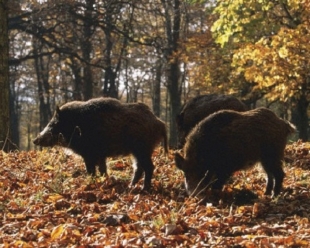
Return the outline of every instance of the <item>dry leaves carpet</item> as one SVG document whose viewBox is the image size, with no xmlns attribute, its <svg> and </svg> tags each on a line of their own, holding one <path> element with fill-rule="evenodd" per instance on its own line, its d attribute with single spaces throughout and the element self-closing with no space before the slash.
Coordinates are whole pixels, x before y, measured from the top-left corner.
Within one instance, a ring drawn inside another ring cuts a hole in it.
<svg viewBox="0 0 310 248">
<path fill-rule="evenodd" d="M 286 174 L 283 191 L 280 196 L 274 199 L 263 195 L 265 187 L 265 175 L 258 165 L 251 170 L 235 173 L 221 194 L 207 192 L 204 200 L 186 196 L 183 187 L 183 174 L 175 168 L 172 150 L 167 158 L 157 150 L 154 154 L 153 159 L 156 168 L 152 182 L 153 187 L 150 193 L 140 192 L 142 182 L 135 188 L 128 187 L 132 173 L 129 158 L 110 160 L 108 164 L 110 178 L 100 177 L 92 178 L 86 175 L 84 164 L 81 159 L 60 149 L 52 149 L 39 151 L 4 153 L 0 151 L 0 247 L 310 247 L 310 170 L 310 144 L 297 142 L 287 146 L 284 167 Z"/>
</svg>

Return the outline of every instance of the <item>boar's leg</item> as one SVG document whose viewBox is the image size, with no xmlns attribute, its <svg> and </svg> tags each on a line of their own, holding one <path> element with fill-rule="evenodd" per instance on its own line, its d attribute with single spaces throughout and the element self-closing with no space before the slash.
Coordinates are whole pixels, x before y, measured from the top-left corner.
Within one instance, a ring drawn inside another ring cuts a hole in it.
<svg viewBox="0 0 310 248">
<path fill-rule="evenodd" d="M 274 196 L 277 196 L 280 192 L 282 188 L 282 185 L 285 174 L 282 168 L 282 164 L 281 160 L 276 162 L 274 161 L 269 160 L 267 161 L 262 162 L 263 167 L 267 174 L 267 183 L 265 193 L 265 195 L 271 195 L 273 189 Z"/>
<path fill-rule="evenodd" d="M 96 163 L 97 161 L 93 158 L 85 158 L 84 156 L 84 160 L 86 167 L 87 173 L 93 176 L 97 175 L 96 174 Z"/>
<path fill-rule="evenodd" d="M 106 162 L 106 158 L 102 158 L 100 159 L 99 159 L 98 163 L 99 167 L 99 171 L 101 176 L 103 175 L 107 175 L 107 169 Z"/>
<path fill-rule="evenodd" d="M 106 159 L 105 157 L 98 159 L 94 158 L 96 157 L 89 158 L 91 157 L 86 157 L 88 158 L 84 158 L 85 163 L 86 167 L 87 173 L 93 176 L 97 175 L 96 174 L 96 166 L 98 163 L 99 169 L 99 171 L 101 176 L 105 174 L 106 176 L 107 174 Z"/>
<path fill-rule="evenodd" d="M 282 164 L 282 162 L 280 166 L 274 173 L 275 181 L 274 192 L 274 196 L 280 195 L 279 194 L 282 188 L 282 185 L 285 174 L 281 166 Z"/>
<path fill-rule="evenodd" d="M 134 186 L 141 178 L 143 173 L 143 169 L 142 167 L 138 167 L 136 160 L 133 164 L 134 174 L 133 179 L 132 177 L 131 185 Z"/>
<path fill-rule="evenodd" d="M 274 177 L 273 173 L 270 173 L 272 172 L 266 170 L 267 176 L 267 180 L 266 178 L 267 182 L 265 192 L 264 194 L 267 195 L 271 195 L 272 193 L 272 191 L 274 187 Z"/>
<path fill-rule="evenodd" d="M 142 156 L 139 152 L 139 154 L 134 154 L 134 155 L 136 159 L 136 163 L 134 167 L 134 175 L 132 180 L 131 185 L 135 185 L 140 179 L 144 171 L 145 175 L 143 190 L 149 190 L 151 186 L 151 179 L 153 174 L 154 166 L 151 159 L 151 155 L 147 154 L 148 155 L 142 154 Z"/>
<path fill-rule="evenodd" d="M 218 190 L 222 190 L 223 187 L 226 182 L 230 176 L 230 174 L 224 173 L 226 174 L 221 173 L 217 173 L 215 179 L 212 181 L 214 181 L 212 185 L 212 189 Z M 211 172 L 210 175 L 212 175 Z M 211 181 L 210 183 L 212 183 Z"/>
</svg>

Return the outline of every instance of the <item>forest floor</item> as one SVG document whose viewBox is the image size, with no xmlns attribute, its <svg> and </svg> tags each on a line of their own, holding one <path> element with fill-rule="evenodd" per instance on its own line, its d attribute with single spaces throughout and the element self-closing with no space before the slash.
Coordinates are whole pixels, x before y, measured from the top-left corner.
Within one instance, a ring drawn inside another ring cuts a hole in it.
<svg viewBox="0 0 310 248">
<path fill-rule="evenodd" d="M 220 196 L 207 192 L 204 200 L 186 196 L 183 184 L 183 174 L 175 167 L 172 150 L 167 158 L 158 149 L 154 152 L 153 159 L 156 168 L 152 182 L 153 187 L 150 193 L 141 192 L 142 181 L 134 188 L 128 188 L 132 174 L 130 158 L 110 159 L 108 165 L 110 178 L 102 177 L 92 178 L 86 174 L 84 163 L 80 158 L 59 148 L 39 151 L 5 153 L 0 151 L 0 247 L 310 247 L 310 143 L 295 142 L 287 146 L 284 169 L 286 174 L 283 190 L 279 197 L 273 198 L 262 195 L 266 186 L 265 175 L 259 165 L 250 170 L 237 172 L 229 181 Z"/>
</svg>

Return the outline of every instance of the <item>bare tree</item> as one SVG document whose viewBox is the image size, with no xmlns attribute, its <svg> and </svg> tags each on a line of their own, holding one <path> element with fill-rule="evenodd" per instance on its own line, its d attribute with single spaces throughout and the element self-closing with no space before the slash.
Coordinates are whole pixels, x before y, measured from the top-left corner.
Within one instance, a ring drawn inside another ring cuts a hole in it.
<svg viewBox="0 0 310 248">
<path fill-rule="evenodd" d="M 164 56 L 168 64 L 167 69 L 167 86 L 170 98 L 170 138 L 169 142 L 171 146 L 175 147 L 177 143 L 177 136 L 176 129 L 175 116 L 178 114 L 181 107 L 180 76 L 180 64 L 179 59 L 177 55 L 179 51 L 179 47 L 181 28 L 182 10 L 181 12 L 182 5 L 180 0 L 161 0 L 164 11 L 165 26 L 167 43 L 166 46 L 167 46 L 164 50 Z"/>
<path fill-rule="evenodd" d="M 8 29 L 7 18 L 7 0 L 0 0 L 0 89 L 1 87 L 0 94 L 0 149 L 7 150 L 9 149 L 9 144 L 8 140 L 9 136 L 9 122 L 10 124 L 9 117 L 9 68 L 8 64 L 9 50 Z"/>
<path fill-rule="evenodd" d="M 40 129 L 44 128 L 48 122 L 52 115 L 50 103 L 50 91 L 49 76 L 49 72 L 50 56 L 40 57 L 42 56 L 35 56 L 35 57 L 34 61 L 37 78 L 38 92 L 39 98 L 40 120 Z M 34 39 L 33 42 L 33 50 L 35 55 L 37 55 L 42 52 L 43 46 L 38 40 Z"/>
</svg>

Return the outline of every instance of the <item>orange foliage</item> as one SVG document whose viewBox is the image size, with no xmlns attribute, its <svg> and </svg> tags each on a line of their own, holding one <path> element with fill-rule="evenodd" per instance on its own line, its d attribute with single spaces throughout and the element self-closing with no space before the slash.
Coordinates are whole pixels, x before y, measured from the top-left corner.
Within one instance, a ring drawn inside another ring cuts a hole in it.
<svg viewBox="0 0 310 248">
<path fill-rule="evenodd" d="M 152 184 L 154 189 L 149 193 L 142 193 L 139 188 L 128 188 L 132 169 L 126 159 L 109 160 L 110 178 L 91 178 L 86 175 L 85 168 L 80 158 L 57 149 L 38 151 L 6 153 L 0 152 L 0 242 L 2 247 L 34 247 L 57 246 L 66 247 L 73 246 L 148 247 L 152 246 L 169 247 L 209 246 L 228 247 L 238 244 L 243 247 L 274 246 L 293 247 L 310 247 L 310 223 L 308 219 L 310 206 L 309 193 L 310 144 L 297 142 L 287 146 L 285 160 L 286 177 L 284 181 L 284 190 L 278 198 L 274 199 L 263 196 L 265 181 L 260 167 L 256 167 L 252 170 L 237 172 L 228 183 L 220 196 L 207 192 L 204 201 L 186 196 L 182 186 L 183 174 L 175 167 L 171 150 L 167 160 L 158 149 L 154 154 L 153 159 L 156 167 Z"/>
</svg>

